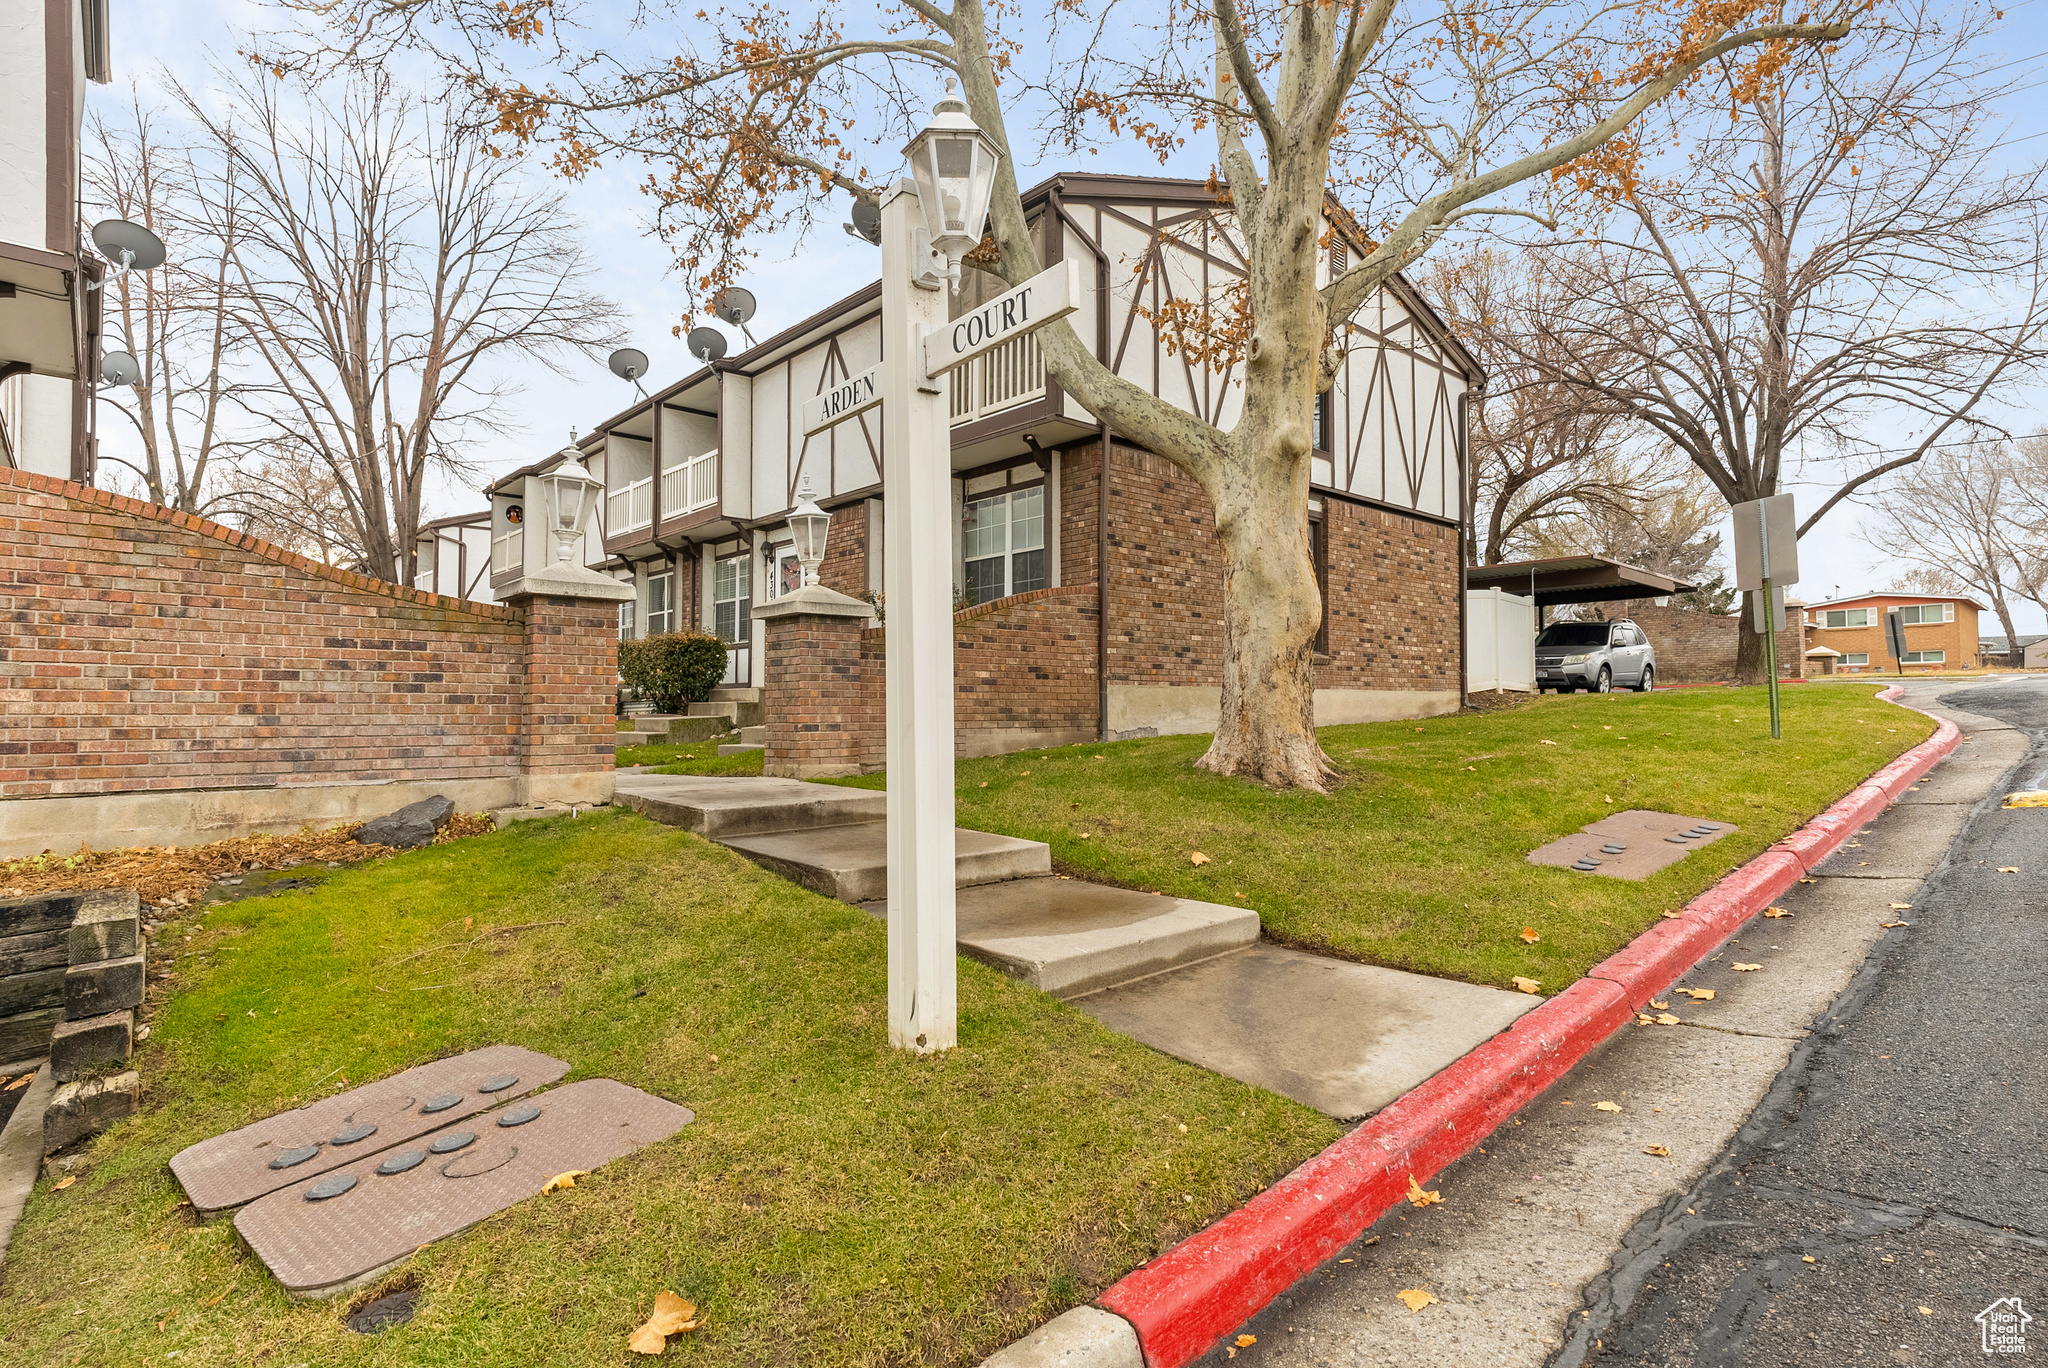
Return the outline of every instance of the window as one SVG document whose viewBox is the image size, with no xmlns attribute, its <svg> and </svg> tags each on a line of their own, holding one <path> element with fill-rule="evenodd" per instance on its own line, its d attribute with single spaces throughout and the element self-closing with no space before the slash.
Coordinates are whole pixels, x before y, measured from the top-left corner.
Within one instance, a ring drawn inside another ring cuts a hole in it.
<svg viewBox="0 0 2048 1368">
<path fill-rule="evenodd" d="M 1902 606 L 1898 611 L 1901 625 L 1909 625 L 1940 623 L 1954 620 L 1954 603 L 1940 603 Z"/>
<path fill-rule="evenodd" d="M 1609 629 L 1604 622 L 1562 622 L 1552 624 L 1544 628 L 1536 643 L 1539 647 L 1595 647 L 1607 645 L 1609 639 Z"/>
<path fill-rule="evenodd" d="M 1907 651 L 1903 658 L 1903 663 L 1914 664 L 1940 664 L 1945 663 L 1945 652 L 1941 650 L 1924 650 L 1922 651 Z"/>
<path fill-rule="evenodd" d="M 633 639 L 635 618 L 635 604 L 631 599 L 618 603 L 618 636 L 621 641 Z"/>
<path fill-rule="evenodd" d="M 1045 587 L 1044 488 L 1040 486 L 968 502 L 963 509 L 963 540 L 964 579 L 969 600 L 973 605 Z"/>
<path fill-rule="evenodd" d="M 719 638 L 729 644 L 744 644 L 749 640 L 751 610 L 750 575 L 750 556 L 743 554 L 717 560 L 714 567 L 713 586 L 714 629 Z"/>
<path fill-rule="evenodd" d="M 1828 628 L 1851 627 L 1866 627 L 1871 625 L 1871 610 L 1867 608 L 1826 610 L 1823 625 Z"/>
<path fill-rule="evenodd" d="M 674 631 L 674 579 L 672 571 L 649 576 L 647 587 L 647 605 L 646 630 L 649 635 Z"/>
<path fill-rule="evenodd" d="M 1310 553 L 1322 606 L 1314 650 L 1324 655 L 1329 655 L 1329 622 L 1330 618 L 1327 525 L 1325 518 L 1315 517 L 1309 523 Z"/>
<path fill-rule="evenodd" d="M 1332 451 L 1330 432 L 1330 393 L 1326 392 L 1315 396 L 1312 425 L 1312 445 L 1317 451 Z"/>
<path fill-rule="evenodd" d="M 792 545 L 784 545 L 774 548 L 773 592 L 775 597 L 785 596 L 802 588 L 802 566 Z"/>
<path fill-rule="evenodd" d="M 1853 652 L 1844 654 L 1841 663 L 1845 666 L 1866 666 L 1871 662 L 1868 652 Z"/>
</svg>

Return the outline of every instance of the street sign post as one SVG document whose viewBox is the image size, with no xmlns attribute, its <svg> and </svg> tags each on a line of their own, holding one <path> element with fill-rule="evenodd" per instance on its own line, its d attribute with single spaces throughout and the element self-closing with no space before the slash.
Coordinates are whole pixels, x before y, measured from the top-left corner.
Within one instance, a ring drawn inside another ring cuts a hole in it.
<svg viewBox="0 0 2048 1368">
<path fill-rule="evenodd" d="M 1765 644 L 1771 732 L 1773 740 L 1781 737 L 1779 686 L 1776 653 L 1776 634 L 1783 629 L 1783 586 L 1798 582 L 1797 527 L 1792 494 L 1781 494 L 1737 505 L 1731 510 L 1738 589 L 1756 591 L 1753 600 L 1754 617 Z"/>
<path fill-rule="evenodd" d="M 1884 614 L 1887 647 L 1897 666 L 1897 673 L 1903 678 L 1903 665 L 1906 648 L 1902 623 L 1897 609 L 1889 609 Z"/>
</svg>

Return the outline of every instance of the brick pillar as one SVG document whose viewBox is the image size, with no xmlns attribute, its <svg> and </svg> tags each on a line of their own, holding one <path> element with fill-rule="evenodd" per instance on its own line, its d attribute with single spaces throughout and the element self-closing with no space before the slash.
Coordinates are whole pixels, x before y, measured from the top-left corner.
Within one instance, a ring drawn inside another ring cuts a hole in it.
<svg viewBox="0 0 2048 1368">
<path fill-rule="evenodd" d="M 867 692 L 863 687 L 863 634 L 874 615 L 869 604 L 821 586 L 810 586 L 753 609 L 762 624 L 757 648 L 766 652 L 762 701 L 765 732 L 764 774 L 802 778 L 858 774 L 876 767 L 868 761 L 868 734 L 873 728 Z"/>
<path fill-rule="evenodd" d="M 632 595 L 632 587 L 580 567 L 559 564 L 522 580 L 505 599 L 524 613 L 524 676 L 518 728 L 521 802 L 604 803 L 612 797 L 615 781 L 617 670 L 617 603 Z"/>
</svg>

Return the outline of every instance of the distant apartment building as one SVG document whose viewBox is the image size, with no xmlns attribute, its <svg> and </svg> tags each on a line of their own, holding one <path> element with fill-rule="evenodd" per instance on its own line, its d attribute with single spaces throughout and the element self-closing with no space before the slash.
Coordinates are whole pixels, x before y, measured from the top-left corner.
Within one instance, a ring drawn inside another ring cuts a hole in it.
<svg viewBox="0 0 2048 1368">
<path fill-rule="evenodd" d="M 1880 672 L 1897 668 L 1886 645 L 1884 615 L 1897 610 L 1904 630 L 1906 650 L 1902 663 L 1908 672 L 1971 668 L 1978 663 L 1978 617 L 1984 606 L 1965 596 L 1938 596 L 1879 591 L 1806 606 L 1808 656 L 1823 648 L 1835 652 L 1833 668 L 1836 673 Z"/>
<path fill-rule="evenodd" d="M 82 249 L 80 227 L 81 137 L 86 83 L 110 80 L 106 0 L 0 0 L 0 465 L 90 483 L 94 460 L 92 389 L 98 379 L 101 295 L 87 287 L 100 279 L 100 260 Z"/>
</svg>

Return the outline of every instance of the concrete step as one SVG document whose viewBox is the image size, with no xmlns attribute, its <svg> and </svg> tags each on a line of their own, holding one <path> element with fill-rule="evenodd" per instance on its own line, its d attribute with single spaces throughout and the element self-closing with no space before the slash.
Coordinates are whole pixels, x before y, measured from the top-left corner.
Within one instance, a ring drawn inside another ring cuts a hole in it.
<svg viewBox="0 0 2048 1368">
<path fill-rule="evenodd" d="M 726 701 L 758 704 L 762 701 L 763 691 L 760 687 L 734 686 L 721 686 L 713 689 L 709 696 L 712 701 Z"/>
<path fill-rule="evenodd" d="M 724 717 L 661 716 L 633 719 L 632 729 L 618 733 L 622 744 L 686 744 L 726 734 L 731 728 Z"/>
<path fill-rule="evenodd" d="M 709 701 L 714 704 L 734 704 L 737 711 L 731 716 L 734 724 L 743 728 L 758 725 L 763 721 L 762 692 L 761 688 L 742 688 L 735 687 L 713 689 Z"/>
<path fill-rule="evenodd" d="M 887 897 L 886 821 L 876 820 L 855 825 L 719 839 L 722 843 L 776 873 L 814 891 L 854 904 Z M 956 879 L 961 888 L 1047 874 L 1050 869 L 1049 847 L 1043 843 L 956 828 Z"/>
<path fill-rule="evenodd" d="M 885 792 L 811 783 L 800 780 L 752 777 L 668 775 L 629 773 L 618 775 L 614 801 L 662 822 L 714 839 L 881 821 L 887 813 Z"/>
<path fill-rule="evenodd" d="M 961 951 L 1045 992 L 1069 999 L 1186 966 L 1251 945 L 1260 937 L 1260 920 L 1250 909 L 1186 900 L 1057 877 L 1034 877 L 961 889 L 957 904 L 957 939 Z M 862 904 L 869 910 L 886 917 L 886 900 Z"/>
<path fill-rule="evenodd" d="M 735 743 L 721 744 L 718 748 L 718 755 L 722 757 L 726 756 L 765 751 L 765 745 L 758 743 L 741 742 Z"/>
<path fill-rule="evenodd" d="M 688 715 L 693 718 L 723 718 L 737 728 L 739 714 L 743 705 L 737 702 L 725 701 L 707 701 L 688 705 Z"/>
<path fill-rule="evenodd" d="M 740 728 L 740 739 L 742 743 L 758 746 L 765 746 L 766 734 L 766 728 L 762 725 L 753 725 Z"/>
</svg>

